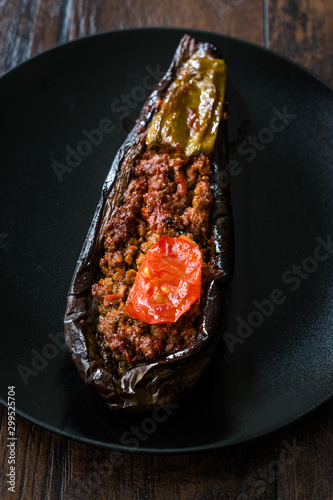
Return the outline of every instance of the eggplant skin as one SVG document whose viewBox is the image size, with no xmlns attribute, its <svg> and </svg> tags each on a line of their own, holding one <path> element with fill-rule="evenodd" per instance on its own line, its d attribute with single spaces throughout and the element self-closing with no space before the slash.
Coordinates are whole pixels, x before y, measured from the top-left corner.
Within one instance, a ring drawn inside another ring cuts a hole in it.
<svg viewBox="0 0 333 500">
<path fill-rule="evenodd" d="M 212 167 L 211 185 L 214 197 L 214 207 L 212 217 L 212 224 L 216 249 L 215 261 L 216 276 L 208 285 L 202 301 L 202 314 L 200 318 L 196 342 L 191 347 L 157 360 L 149 361 L 133 366 L 119 379 L 104 365 L 97 341 L 97 329 L 99 314 L 95 299 L 91 296 L 91 286 L 100 279 L 99 261 L 103 251 L 103 230 L 106 220 L 117 210 L 128 183 L 132 165 L 145 148 L 145 133 L 156 112 L 155 102 L 164 96 L 170 85 L 175 79 L 183 63 L 200 48 L 205 50 L 215 57 L 220 57 L 217 49 L 212 45 L 199 42 L 185 34 L 181 40 L 168 70 L 143 107 L 138 121 L 117 153 L 103 187 L 101 196 L 74 272 L 67 298 L 67 305 L 64 318 L 65 338 L 69 350 L 80 374 L 86 384 L 95 388 L 111 409 L 131 411 L 148 411 L 157 406 L 177 401 L 185 393 L 194 387 L 204 369 L 211 360 L 223 330 L 228 306 L 227 289 L 233 273 L 233 226 L 230 199 L 229 186 L 223 187 L 223 178 L 227 178 L 227 143 L 226 120 L 221 121 L 211 161 Z"/>
</svg>

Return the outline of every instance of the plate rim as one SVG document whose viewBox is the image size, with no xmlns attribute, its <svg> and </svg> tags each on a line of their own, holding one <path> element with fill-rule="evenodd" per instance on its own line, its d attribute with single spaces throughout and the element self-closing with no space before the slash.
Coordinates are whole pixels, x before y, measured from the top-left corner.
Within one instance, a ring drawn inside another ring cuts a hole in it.
<svg viewBox="0 0 333 500">
<path fill-rule="evenodd" d="M 44 423 L 18 410 L 15 411 L 19 416 L 43 429 L 74 441 L 99 448 L 139 455 L 145 455 L 149 454 L 156 455 L 181 455 L 185 454 L 206 452 L 228 448 L 259 439 L 272 434 L 279 430 L 286 428 L 296 423 L 316 410 L 319 409 L 333 397 L 333 392 L 332 395 L 324 399 L 318 404 L 313 405 L 306 413 L 302 413 L 282 424 L 262 431 L 244 439 L 231 440 L 224 443 L 219 442 L 209 445 L 203 445 L 190 447 L 176 448 L 169 448 L 165 449 L 141 446 L 137 447 L 131 447 L 120 444 L 116 444 L 108 443 L 80 436 L 74 436 L 67 432 Z M 0 402 L 4 407 L 8 408 L 8 404 L 0 397 Z M 141 415 L 146 415 L 146 412 Z"/>
<path fill-rule="evenodd" d="M 63 42 L 54 46 L 50 47 L 39 53 L 34 55 L 3 72 L 0 76 L 0 80 L 11 73 L 32 61 L 40 57 L 43 57 L 53 51 L 60 50 L 70 45 L 75 44 L 94 38 L 107 36 L 115 34 L 139 32 L 154 32 L 163 31 L 178 32 L 181 36 L 185 34 L 197 33 L 205 35 L 219 36 L 219 37 L 255 48 L 281 59 L 316 79 L 319 82 L 333 92 L 333 83 L 331 84 L 327 82 L 321 77 L 301 64 L 292 60 L 286 56 L 266 47 L 250 41 L 241 39 L 240 38 L 208 30 L 204 30 L 182 27 L 167 27 L 151 26 L 149 27 L 144 27 L 128 28 L 113 30 L 108 30 L 74 39 Z"/>
</svg>

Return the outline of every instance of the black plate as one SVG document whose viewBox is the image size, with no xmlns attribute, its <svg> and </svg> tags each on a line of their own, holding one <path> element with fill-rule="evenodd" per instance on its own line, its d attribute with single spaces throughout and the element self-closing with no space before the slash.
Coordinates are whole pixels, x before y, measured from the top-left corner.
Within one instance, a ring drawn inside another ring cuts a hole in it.
<svg viewBox="0 0 333 500">
<path fill-rule="evenodd" d="M 153 414 L 125 415 L 110 412 L 102 400 L 83 384 L 63 343 L 63 317 L 66 296 L 75 264 L 100 195 L 100 190 L 116 150 L 124 140 L 152 86 L 166 69 L 184 30 L 144 29 L 108 33 L 79 40 L 46 52 L 9 72 L 0 79 L 1 195 L 0 255 L 1 263 L 1 336 L 0 393 L 2 402 L 7 401 L 7 387 L 15 384 L 17 412 L 35 423 L 66 436 L 109 448 L 155 452 L 205 450 L 243 441 L 276 429 L 307 413 L 332 395 L 333 379 L 332 303 L 333 239 L 332 217 L 333 211 L 332 139 L 333 135 L 333 91 L 303 69 L 261 48 L 216 34 L 187 31 L 202 41 L 210 41 L 221 49 L 229 67 L 230 126 L 229 131 L 236 247 L 235 273 L 230 292 L 230 309 L 226 331 L 235 337 L 225 336 L 216 356 L 193 393 L 176 408 L 161 409 Z M 103 134 L 87 135 L 106 121 Z M 66 160 L 69 148 L 78 149 L 80 156 L 71 153 Z M 62 164 L 56 177 L 54 162 Z M 248 323 L 238 333 L 240 321 Z"/>
</svg>

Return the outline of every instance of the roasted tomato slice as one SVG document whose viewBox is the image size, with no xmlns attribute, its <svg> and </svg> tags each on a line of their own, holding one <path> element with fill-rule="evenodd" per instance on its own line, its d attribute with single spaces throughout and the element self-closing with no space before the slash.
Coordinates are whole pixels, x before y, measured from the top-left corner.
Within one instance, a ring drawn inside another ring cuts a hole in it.
<svg viewBox="0 0 333 500">
<path fill-rule="evenodd" d="M 155 245 L 148 251 L 139 268 L 133 285 L 130 291 L 125 307 L 125 311 L 129 316 L 150 324 L 165 323 L 173 323 L 190 308 L 193 303 L 200 299 L 201 293 L 201 279 L 202 257 L 201 252 L 197 244 L 185 236 L 175 238 L 162 235 Z"/>
</svg>

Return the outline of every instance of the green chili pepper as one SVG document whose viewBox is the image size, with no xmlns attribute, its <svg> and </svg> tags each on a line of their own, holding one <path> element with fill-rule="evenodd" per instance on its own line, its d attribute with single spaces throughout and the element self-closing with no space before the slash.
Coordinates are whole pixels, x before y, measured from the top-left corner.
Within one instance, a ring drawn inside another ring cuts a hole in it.
<svg viewBox="0 0 333 500">
<path fill-rule="evenodd" d="M 148 148 L 155 146 L 166 146 L 177 149 L 187 157 L 201 153 L 210 154 L 213 149 L 221 117 L 227 77 L 227 68 L 225 62 L 221 59 L 217 59 L 204 52 L 197 52 L 185 63 L 179 75 L 168 91 L 157 114 L 154 118 L 148 130 L 146 142 Z"/>
</svg>

